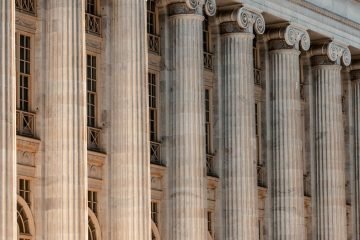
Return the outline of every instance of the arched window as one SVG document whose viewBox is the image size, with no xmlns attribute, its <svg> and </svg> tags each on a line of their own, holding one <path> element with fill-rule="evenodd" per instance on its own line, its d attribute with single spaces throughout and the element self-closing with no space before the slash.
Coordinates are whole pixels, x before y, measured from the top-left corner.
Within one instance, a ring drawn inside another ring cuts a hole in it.
<svg viewBox="0 0 360 240">
<path fill-rule="evenodd" d="M 99 223 L 96 216 L 93 211 L 89 208 L 88 210 L 89 214 L 88 219 L 88 240 L 101 240 L 101 232 Z"/>
<path fill-rule="evenodd" d="M 88 240 L 97 240 L 96 235 L 96 230 L 95 226 L 90 217 L 88 219 Z"/>
<path fill-rule="evenodd" d="M 154 221 L 151 221 L 151 231 L 152 235 L 151 240 L 161 240 L 159 231 L 157 227 L 157 226 Z"/>
<path fill-rule="evenodd" d="M 30 208 L 22 197 L 18 196 L 17 199 L 17 214 L 18 234 L 18 240 L 33 240 L 34 232 L 35 230 L 34 223 Z"/>
</svg>

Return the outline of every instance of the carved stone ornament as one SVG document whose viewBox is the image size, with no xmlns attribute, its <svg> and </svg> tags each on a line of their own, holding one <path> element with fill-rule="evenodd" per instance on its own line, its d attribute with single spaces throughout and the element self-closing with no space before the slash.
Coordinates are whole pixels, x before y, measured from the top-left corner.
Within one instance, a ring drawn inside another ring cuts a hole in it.
<svg viewBox="0 0 360 240">
<path fill-rule="evenodd" d="M 246 32 L 253 33 L 254 29 L 257 34 L 263 34 L 265 31 L 265 21 L 261 13 L 251 10 L 245 7 L 241 7 L 236 9 L 224 11 L 220 13 L 218 19 L 221 26 L 221 33 L 226 34 L 224 33 L 242 32 Z"/>
<path fill-rule="evenodd" d="M 201 8 L 204 7 L 204 9 L 205 13 L 209 16 L 214 16 L 216 12 L 216 0 L 185 0 L 185 1 L 187 8 L 190 8 L 187 10 L 193 10 L 191 11 L 181 11 L 181 14 L 192 13 L 197 13 L 201 12 Z M 182 2 L 180 1 L 176 1 L 178 2 L 173 2 L 175 4 L 171 4 L 172 6 L 172 8 L 176 7 L 178 5 L 182 6 L 181 5 Z M 178 14 L 177 11 L 171 11 L 170 15 L 173 15 Z M 173 1 L 170 1 L 170 4 L 171 2 Z"/>
<path fill-rule="evenodd" d="M 269 30 L 268 35 L 267 33 L 267 38 L 269 41 L 276 40 L 271 44 L 271 50 L 287 48 L 294 48 L 298 50 L 300 50 L 300 45 L 302 50 L 306 51 L 310 49 L 310 37 L 307 31 L 297 26 L 291 24 L 284 27 L 282 27 L 274 29 Z M 279 40 L 284 40 L 282 41 L 277 41 Z M 286 45 L 283 44 L 286 43 Z"/>
<path fill-rule="evenodd" d="M 313 47 L 311 51 L 312 61 L 313 65 L 321 65 L 332 64 L 341 64 L 341 59 L 344 66 L 349 66 L 351 63 L 351 53 L 348 47 L 342 45 L 335 42 L 329 42 L 319 46 Z"/>
<path fill-rule="evenodd" d="M 351 54 L 349 48 L 345 46 L 342 46 L 333 42 L 328 43 L 327 54 L 330 60 L 337 62 L 340 62 L 340 58 L 342 58 L 343 63 L 345 66 L 349 66 L 351 62 Z"/>
</svg>

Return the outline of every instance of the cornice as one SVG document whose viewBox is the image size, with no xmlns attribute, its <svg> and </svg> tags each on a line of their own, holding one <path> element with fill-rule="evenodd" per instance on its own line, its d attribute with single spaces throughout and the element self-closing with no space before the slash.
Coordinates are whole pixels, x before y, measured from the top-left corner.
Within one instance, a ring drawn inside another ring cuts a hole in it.
<svg viewBox="0 0 360 240">
<path fill-rule="evenodd" d="M 289 0 L 289 2 L 293 3 L 300 6 L 304 7 L 314 12 L 322 15 L 352 27 L 358 30 L 360 30 L 360 24 L 339 15 L 330 11 L 324 9 L 306 1 L 302 0 Z"/>
</svg>

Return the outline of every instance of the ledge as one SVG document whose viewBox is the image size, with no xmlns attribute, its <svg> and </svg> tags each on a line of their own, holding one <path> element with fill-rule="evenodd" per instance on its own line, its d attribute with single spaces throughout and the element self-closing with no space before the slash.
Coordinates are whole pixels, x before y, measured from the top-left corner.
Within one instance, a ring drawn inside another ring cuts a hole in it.
<svg viewBox="0 0 360 240">
<path fill-rule="evenodd" d="M 18 135 L 17 134 L 16 139 L 17 150 L 20 150 L 28 152 L 35 153 L 38 151 L 41 141 L 38 139 Z"/>
</svg>

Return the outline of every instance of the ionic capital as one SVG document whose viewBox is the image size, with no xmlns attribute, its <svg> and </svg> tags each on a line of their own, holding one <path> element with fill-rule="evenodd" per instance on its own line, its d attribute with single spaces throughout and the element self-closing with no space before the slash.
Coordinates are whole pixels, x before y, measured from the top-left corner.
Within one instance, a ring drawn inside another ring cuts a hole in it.
<svg viewBox="0 0 360 240">
<path fill-rule="evenodd" d="M 204 8 L 205 13 L 209 16 L 214 16 L 216 12 L 216 0 L 168 0 L 166 1 L 167 5 L 172 5 L 172 10 L 174 10 L 175 11 L 171 11 L 170 15 L 180 14 L 193 13 L 202 13 L 202 8 Z M 188 9 L 183 9 L 185 5 Z M 178 9 L 179 11 L 176 10 Z"/>
<path fill-rule="evenodd" d="M 284 26 L 270 29 L 265 36 L 266 40 L 270 41 L 270 50 L 284 49 L 289 48 L 295 48 L 296 50 L 300 50 L 301 45 L 301 49 L 305 51 L 309 50 L 310 46 L 310 37 L 307 31 L 304 29 L 298 26 L 291 24 L 288 25 Z"/>
<path fill-rule="evenodd" d="M 240 7 L 230 10 L 225 10 L 220 13 L 218 17 L 218 21 L 221 27 L 221 34 L 240 32 L 244 32 L 253 33 L 254 29 L 257 34 L 263 34 L 265 30 L 265 21 L 261 13 L 250 9 L 246 7 Z"/>
<path fill-rule="evenodd" d="M 341 65 L 341 59 L 344 66 L 349 66 L 351 62 L 351 53 L 348 47 L 332 41 L 331 42 L 327 42 L 320 45 L 317 45 L 313 46 L 310 52 L 310 56 L 312 57 L 312 64 L 315 65 L 323 65 L 336 64 Z"/>
</svg>

